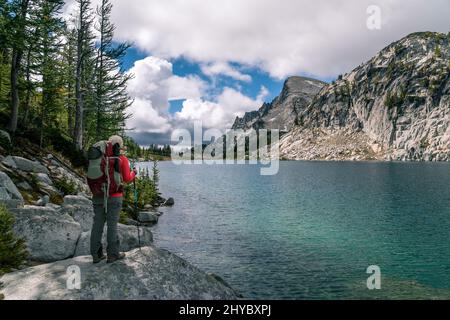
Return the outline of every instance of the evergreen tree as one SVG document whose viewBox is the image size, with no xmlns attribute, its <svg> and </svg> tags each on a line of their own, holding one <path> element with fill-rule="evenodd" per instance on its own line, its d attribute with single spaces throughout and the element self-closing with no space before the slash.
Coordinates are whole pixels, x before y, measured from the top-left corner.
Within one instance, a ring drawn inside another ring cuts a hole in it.
<svg viewBox="0 0 450 320">
<path fill-rule="evenodd" d="M 23 264 L 26 259 L 28 255 L 26 248 L 25 240 L 16 238 L 13 233 L 12 229 L 14 222 L 14 218 L 12 214 L 8 212 L 8 211 L 4 205 L 0 205 L 0 276 L 4 273 L 11 271 L 11 269 L 18 268 Z"/>
<path fill-rule="evenodd" d="M 153 162 L 152 171 L 152 175 L 153 189 L 157 192 L 159 184 L 159 170 L 157 166 L 158 162 L 159 161 L 155 160 Z"/>
<path fill-rule="evenodd" d="M 25 47 L 26 35 L 27 15 L 30 4 L 30 0 L 13 0 L 9 2 L 8 1 L 11 18 L 10 23 L 6 26 L 11 36 L 8 43 L 12 46 L 11 61 L 10 84 L 11 88 L 11 100 L 10 104 L 11 112 L 9 128 L 12 133 L 15 133 L 17 129 L 18 118 L 19 114 L 19 73 L 21 69 L 22 60 Z"/>
<path fill-rule="evenodd" d="M 73 137 L 75 133 L 74 132 L 75 106 L 76 105 L 75 92 L 76 80 L 75 82 L 76 68 L 77 44 L 77 33 L 76 29 L 67 27 L 66 25 L 63 32 L 65 41 L 62 54 L 63 68 L 62 82 L 63 81 L 64 92 L 65 106 L 67 117 L 67 128 L 66 132 L 69 136 Z"/>
<path fill-rule="evenodd" d="M 60 61 L 62 44 L 59 36 L 63 27 L 63 21 L 59 17 L 64 4 L 63 0 L 39 0 L 38 3 L 39 8 L 37 13 L 38 31 L 38 38 L 35 44 L 39 51 L 38 60 L 38 73 L 42 78 L 41 88 L 42 90 L 42 98 L 40 104 L 40 119 L 39 123 L 40 133 L 40 141 L 42 146 L 44 135 L 44 130 L 49 124 L 53 127 L 58 126 L 58 117 L 62 112 L 62 108 L 63 104 L 60 92 L 62 86 L 61 67 Z"/>
<path fill-rule="evenodd" d="M 82 150 L 83 148 L 84 137 L 85 103 L 86 98 L 89 93 L 91 78 L 89 74 L 89 68 L 92 60 L 93 48 L 93 43 L 94 37 L 92 33 L 92 26 L 93 22 L 92 13 L 90 6 L 91 2 L 90 0 L 77 0 L 78 10 L 76 22 L 77 42 L 76 68 L 75 79 L 75 91 L 76 105 L 75 112 L 74 135 L 74 139 L 75 145 L 78 150 Z"/>
<path fill-rule="evenodd" d="M 24 65 L 24 79 L 21 80 L 23 84 L 22 89 L 25 93 L 23 99 L 23 111 L 21 116 L 24 127 L 26 127 L 29 123 L 30 114 L 35 115 L 37 112 L 31 112 L 32 107 L 32 103 L 37 93 L 38 84 L 36 80 L 37 70 L 36 71 L 37 63 L 37 56 L 39 53 L 39 49 L 36 45 L 38 39 L 39 25 L 38 12 L 40 8 L 39 1 L 33 0 L 30 4 L 27 16 L 28 18 L 27 24 L 25 30 L 26 36 L 25 40 Z"/>
<path fill-rule="evenodd" d="M 8 4 L 7 0 L 0 0 L 0 104 L 8 104 L 9 84 L 10 56 L 10 52 L 9 48 L 7 27 L 9 19 L 9 14 Z"/>
<path fill-rule="evenodd" d="M 78 159 L 85 147 L 96 140 L 106 138 L 112 134 L 124 134 L 125 121 L 127 117 L 126 111 L 131 102 L 126 90 L 127 83 L 131 76 L 122 69 L 121 64 L 124 56 L 130 45 L 126 43 L 115 43 L 113 39 L 115 27 L 110 20 L 112 8 L 110 0 L 102 0 L 96 11 L 98 23 L 94 26 L 94 12 L 90 7 L 91 0 L 76 0 L 77 10 L 69 21 L 62 21 L 61 10 L 64 4 L 64 0 L 0 0 L 0 113 L 9 115 L 9 129 L 14 134 L 20 124 L 20 135 L 25 135 L 44 146 L 50 145 L 65 150 L 69 157 Z M 97 29 L 98 39 L 94 38 L 94 27 Z M 70 139 L 74 146 L 62 147 L 69 145 Z M 137 145 L 138 153 L 142 152 Z"/>
<path fill-rule="evenodd" d="M 127 118 L 125 111 L 130 105 L 130 99 L 127 94 L 126 89 L 126 83 L 132 77 L 121 70 L 121 61 L 131 44 L 126 43 L 114 44 L 113 40 L 115 27 L 110 18 L 112 9 L 112 5 L 109 0 L 102 0 L 100 5 L 97 8 L 97 15 L 98 19 L 96 27 L 99 35 L 99 40 L 96 60 L 95 79 L 95 104 L 96 110 L 93 120 L 93 134 L 96 140 L 104 139 L 113 134 L 117 134 L 124 126 L 125 119 Z"/>
</svg>

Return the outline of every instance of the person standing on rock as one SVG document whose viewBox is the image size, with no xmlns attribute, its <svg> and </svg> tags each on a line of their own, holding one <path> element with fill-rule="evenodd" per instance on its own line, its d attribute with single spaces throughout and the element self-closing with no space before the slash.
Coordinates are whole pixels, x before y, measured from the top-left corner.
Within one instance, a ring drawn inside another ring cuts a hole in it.
<svg viewBox="0 0 450 320">
<path fill-rule="evenodd" d="M 94 194 L 93 198 L 94 216 L 90 242 L 90 249 L 94 264 L 98 263 L 106 258 L 103 252 L 102 241 L 103 229 L 106 221 L 107 227 L 107 263 L 111 263 L 124 258 L 125 254 L 119 251 L 120 243 L 118 236 L 118 224 L 123 201 L 123 188 L 121 183 L 116 192 L 106 192 L 102 195 Z M 137 171 L 134 167 L 131 172 L 129 159 L 124 154 L 125 149 L 123 139 L 116 135 L 109 138 L 106 144 L 112 146 L 112 149 L 119 154 L 114 166 L 114 174 L 120 174 L 122 183 L 131 183 L 136 177 Z"/>
</svg>

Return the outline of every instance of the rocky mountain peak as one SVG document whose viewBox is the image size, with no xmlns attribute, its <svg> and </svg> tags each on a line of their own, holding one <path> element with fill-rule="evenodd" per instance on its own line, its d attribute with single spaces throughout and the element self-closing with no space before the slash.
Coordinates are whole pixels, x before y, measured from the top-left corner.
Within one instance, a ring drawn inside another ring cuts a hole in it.
<svg viewBox="0 0 450 320">
<path fill-rule="evenodd" d="M 298 113 L 297 125 L 292 133 L 285 137 L 285 148 L 282 144 L 282 150 L 287 158 L 316 159 L 383 159 L 406 160 L 443 160 L 450 159 L 450 124 L 449 120 L 450 102 L 450 36 L 440 33 L 422 32 L 409 35 L 400 40 L 389 45 L 368 61 L 323 88 L 314 98 L 311 104 Z M 309 143 L 301 143 L 307 136 Z M 337 149 L 341 154 L 334 154 Z M 325 148 L 320 151 L 321 145 Z"/>
<path fill-rule="evenodd" d="M 281 94 L 270 103 L 264 103 L 258 111 L 247 112 L 242 118 L 237 117 L 231 129 L 240 129 L 247 130 L 252 128 L 257 130 L 262 129 L 278 129 L 282 131 L 289 131 L 295 125 L 298 112 L 307 106 L 311 102 L 314 97 L 326 83 L 313 79 L 304 77 L 294 76 L 288 78 L 284 84 Z"/>
<path fill-rule="evenodd" d="M 304 77 L 296 76 L 292 76 L 287 79 L 284 83 L 281 95 L 280 94 L 280 99 L 284 100 L 290 95 L 303 95 L 301 94 L 315 95 L 326 83 L 315 79 Z"/>
</svg>

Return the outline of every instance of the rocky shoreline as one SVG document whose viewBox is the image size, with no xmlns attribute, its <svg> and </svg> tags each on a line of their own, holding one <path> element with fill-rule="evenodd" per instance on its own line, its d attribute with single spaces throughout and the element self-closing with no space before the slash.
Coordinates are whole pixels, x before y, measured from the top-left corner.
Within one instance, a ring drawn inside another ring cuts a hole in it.
<svg viewBox="0 0 450 320">
<path fill-rule="evenodd" d="M 111 264 L 102 262 L 97 265 L 92 265 L 92 259 L 88 256 L 82 256 L 33 267 L 13 272 L 5 275 L 0 279 L 3 283 L 1 291 L 6 300 L 145 300 L 202 300 L 232 300 L 238 297 L 234 290 L 213 275 L 204 273 L 184 260 L 168 251 L 149 246 L 141 249 L 137 249 L 127 252 L 124 260 Z M 70 270 L 79 270 L 81 290 L 76 288 L 76 282 L 74 282 L 74 288 L 70 287 Z"/>
<path fill-rule="evenodd" d="M 126 252 L 126 259 L 112 264 L 101 263 L 93 266 L 89 251 L 90 231 L 94 214 L 88 188 L 82 176 L 52 153 L 48 153 L 44 156 L 36 154 L 32 159 L 11 155 L 0 155 L 0 202 L 6 206 L 15 219 L 13 231 L 16 236 L 25 240 L 29 254 L 29 262 L 20 269 L 7 274 L 0 278 L 0 297 L 7 299 L 235 299 L 239 296 L 222 280 L 217 276 L 204 273 L 184 260 L 169 252 L 154 247 L 151 226 L 157 223 L 161 212 L 155 207 L 148 205 L 145 210 L 139 213 L 137 221 L 129 219 L 118 227 L 121 251 Z M 70 275 L 67 271 L 68 266 L 76 266 L 81 272 L 81 289 L 71 290 L 65 285 Z M 59 189 L 64 183 L 73 187 L 78 194 L 64 196 Z M 157 205 L 174 205 L 173 199 L 160 198 Z M 102 241 L 106 249 L 106 231 Z"/>
</svg>

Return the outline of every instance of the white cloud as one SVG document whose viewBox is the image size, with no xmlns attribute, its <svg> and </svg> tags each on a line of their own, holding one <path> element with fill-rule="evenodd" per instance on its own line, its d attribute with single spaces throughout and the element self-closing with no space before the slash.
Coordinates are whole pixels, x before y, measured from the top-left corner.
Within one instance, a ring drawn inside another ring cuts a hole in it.
<svg viewBox="0 0 450 320">
<path fill-rule="evenodd" d="M 241 116 L 246 112 L 256 110 L 263 104 L 264 100 L 268 93 L 266 88 L 262 86 L 260 93 L 256 99 L 252 99 L 249 97 L 234 89 L 226 87 L 218 97 L 213 101 L 206 101 L 202 99 L 188 99 L 183 102 L 183 106 L 181 111 L 176 113 L 175 117 L 179 122 L 183 123 L 195 121 L 202 121 L 204 127 L 209 128 L 222 129 L 220 130 L 230 128 L 236 116 Z"/>
<path fill-rule="evenodd" d="M 244 0 L 211 1 L 197 0 L 175 0 L 171 1 L 149 0 L 135 0 L 133 1 L 115 1 L 113 12 L 113 19 L 117 26 L 116 34 L 121 39 L 134 41 L 138 47 L 157 56 L 168 58 L 183 56 L 201 63 L 234 62 L 252 66 L 258 66 L 275 77 L 281 78 L 298 73 L 307 73 L 318 76 L 333 76 L 351 69 L 372 56 L 386 45 L 412 32 L 429 30 L 446 32 L 450 31 L 450 2 L 446 0 L 411 0 L 406 2 L 395 0 L 318 0 L 314 1 L 298 0 Z M 371 31 L 366 28 L 367 8 L 371 4 L 379 5 L 382 9 L 382 29 L 378 31 Z"/>
<path fill-rule="evenodd" d="M 127 127 L 132 128 L 139 132 L 167 132 L 171 129 L 170 116 L 168 113 L 169 101 L 176 99 L 193 99 L 201 97 L 207 85 L 196 76 L 181 77 L 173 75 L 172 65 L 169 61 L 151 56 L 144 59 L 136 61 L 133 67 L 128 71 L 135 76 L 128 82 L 128 94 L 135 100 L 129 111 L 132 116 L 127 122 Z"/>
<path fill-rule="evenodd" d="M 182 56 L 200 63 L 223 63 L 232 61 L 251 66 L 256 66 L 283 80 L 287 76 L 302 73 L 325 77 L 349 71 L 354 67 L 367 60 L 388 44 L 410 33 L 420 31 L 450 31 L 450 2 L 446 0 L 410 0 L 406 2 L 398 0 L 282 0 L 229 0 L 225 1 L 179 0 L 164 1 L 156 0 L 135 0 L 131 1 L 114 1 L 113 20 L 117 27 L 116 36 L 121 40 L 133 41 L 137 47 L 153 55 L 168 59 Z M 379 5 L 382 10 L 382 29 L 378 31 L 368 30 L 366 24 L 368 16 L 366 10 L 369 5 Z M 68 0 L 64 12 L 66 17 L 74 7 L 73 0 Z M 100 0 L 93 0 L 94 9 Z"/>
<path fill-rule="evenodd" d="M 133 67 L 128 71 L 134 75 L 128 85 L 128 92 L 135 100 L 129 111 L 132 116 L 127 123 L 127 127 L 138 132 L 167 133 L 175 127 L 190 127 L 193 120 L 202 120 L 205 127 L 212 128 L 225 129 L 230 127 L 236 116 L 242 116 L 245 112 L 258 109 L 262 104 L 269 93 L 266 88 L 262 87 L 257 97 L 253 99 L 232 88 L 226 87 L 215 97 L 207 97 L 208 85 L 197 76 L 193 75 L 182 77 L 174 75 L 172 65 L 169 61 L 151 56 L 135 62 Z M 173 116 L 168 111 L 170 100 L 183 100 L 182 110 Z"/>
<path fill-rule="evenodd" d="M 232 67 L 229 63 L 219 62 L 211 63 L 201 65 L 201 69 L 204 74 L 212 78 L 216 76 L 222 75 L 230 77 L 236 80 L 247 82 L 251 82 L 252 78 L 250 75 L 241 73 L 240 71 Z"/>
<path fill-rule="evenodd" d="M 169 88 L 168 97 L 169 100 L 178 100 L 192 98 L 197 98 L 202 96 L 204 92 L 207 88 L 207 84 L 197 76 L 191 75 L 184 77 L 174 75 L 165 80 L 165 84 Z"/>
<path fill-rule="evenodd" d="M 167 133 L 172 128 L 167 117 L 161 116 L 155 108 L 153 108 L 151 100 L 147 100 L 139 98 L 136 98 L 134 102 L 128 111 L 133 116 L 128 120 L 127 125 L 128 129 L 138 132 Z"/>
</svg>

